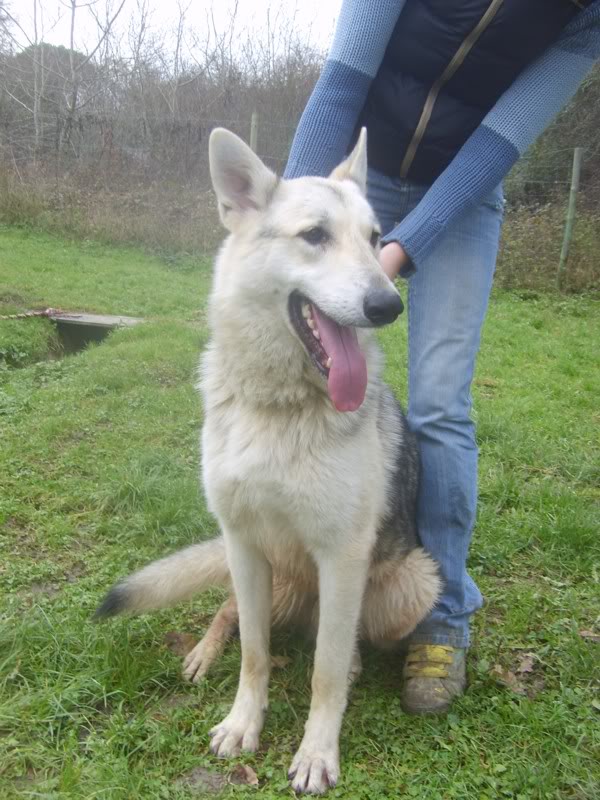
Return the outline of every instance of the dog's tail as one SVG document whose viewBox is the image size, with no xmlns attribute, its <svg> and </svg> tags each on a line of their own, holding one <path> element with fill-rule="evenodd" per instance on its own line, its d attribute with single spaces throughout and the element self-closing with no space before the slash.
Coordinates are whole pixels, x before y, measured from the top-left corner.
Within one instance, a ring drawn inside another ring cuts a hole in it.
<svg viewBox="0 0 600 800">
<path fill-rule="evenodd" d="M 442 583 L 436 563 L 422 548 L 416 547 L 401 559 L 388 561 L 372 568 L 363 603 L 362 619 L 363 635 L 378 646 L 385 647 L 408 636 L 433 608 L 442 589 Z"/>
<path fill-rule="evenodd" d="M 209 541 L 191 546 L 150 564 L 139 571 L 134 573 L 112 587 L 94 614 L 94 619 L 109 617 L 122 613 L 139 613 L 171 606 L 189 599 L 199 592 L 214 586 L 231 586 L 231 581 L 226 559 L 224 540 L 220 537 Z"/>
</svg>

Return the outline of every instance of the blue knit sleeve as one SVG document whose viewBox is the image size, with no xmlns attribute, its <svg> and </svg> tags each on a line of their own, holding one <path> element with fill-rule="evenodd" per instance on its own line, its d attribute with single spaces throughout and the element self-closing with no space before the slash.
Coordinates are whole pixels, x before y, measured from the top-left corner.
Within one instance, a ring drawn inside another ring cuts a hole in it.
<svg viewBox="0 0 600 800">
<path fill-rule="evenodd" d="M 587 9 L 576 16 L 557 42 L 523 72 L 498 101 L 446 169 L 432 185 L 419 204 L 399 225 L 384 238 L 383 242 L 397 241 L 402 245 L 416 268 L 431 250 L 442 231 L 468 208 L 484 199 L 503 179 L 517 160 L 535 140 L 571 98 L 600 55 L 600 0 L 596 0 Z"/>
<path fill-rule="evenodd" d="M 327 175 L 342 161 L 347 152 L 351 137 L 364 104 L 372 81 L 378 70 L 397 20 L 406 0 L 379 0 L 375 4 L 369 0 L 344 0 L 337 23 L 333 44 L 323 70 L 301 118 L 294 139 L 284 176 L 288 179 L 305 175 Z"/>
</svg>

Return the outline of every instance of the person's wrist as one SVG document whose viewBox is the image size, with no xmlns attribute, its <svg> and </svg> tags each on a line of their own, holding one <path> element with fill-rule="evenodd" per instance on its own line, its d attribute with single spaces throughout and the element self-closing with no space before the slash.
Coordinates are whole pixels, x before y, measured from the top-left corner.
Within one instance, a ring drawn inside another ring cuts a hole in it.
<svg viewBox="0 0 600 800">
<path fill-rule="evenodd" d="M 402 247 L 398 242 L 390 242 L 383 247 L 380 252 L 379 260 L 383 270 L 390 280 L 395 280 L 402 267 L 410 260 Z"/>
</svg>

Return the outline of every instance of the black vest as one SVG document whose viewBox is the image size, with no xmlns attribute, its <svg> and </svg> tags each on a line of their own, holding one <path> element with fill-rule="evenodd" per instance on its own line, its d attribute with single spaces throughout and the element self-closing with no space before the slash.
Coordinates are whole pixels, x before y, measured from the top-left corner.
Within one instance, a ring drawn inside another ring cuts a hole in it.
<svg viewBox="0 0 600 800">
<path fill-rule="evenodd" d="M 407 0 L 395 27 L 379 70 L 373 82 L 357 127 L 368 126 L 369 164 L 387 175 L 406 178 L 416 183 L 430 184 L 438 177 L 499 98 L 527 65 L 543 53 L 558 37 L 563 29 L 589 0 Z"/>
</svg>

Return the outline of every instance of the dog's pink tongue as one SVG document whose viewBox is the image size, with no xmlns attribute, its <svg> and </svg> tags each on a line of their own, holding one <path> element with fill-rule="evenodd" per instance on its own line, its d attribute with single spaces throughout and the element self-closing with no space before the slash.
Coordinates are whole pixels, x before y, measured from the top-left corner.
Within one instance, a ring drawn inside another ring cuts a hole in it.
<svg viewBox="0 0 600 800">
<path fill-rule="evenodd" d="M 359 347 L 356 332 L 353 327 L 341 326 L 321 312 L 313 304 L 312 309 L 319 332 L 322 344 L 328 355 L 332 360 L 328 380 L 328 389 L 329 395 L 337 411 L 355 411 L 360 407 L 364 400 L 367 384 L 367 368 L 365 358 Z"/>
</svg>

